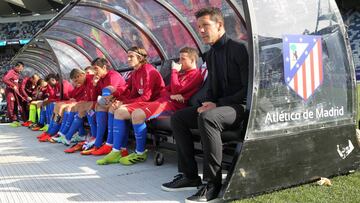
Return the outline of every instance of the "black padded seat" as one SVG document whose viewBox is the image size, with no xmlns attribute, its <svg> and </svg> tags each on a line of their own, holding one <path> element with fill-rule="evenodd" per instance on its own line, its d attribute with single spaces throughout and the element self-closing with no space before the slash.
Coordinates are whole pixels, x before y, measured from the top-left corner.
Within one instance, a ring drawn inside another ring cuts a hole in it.
<svg viewBox="0 0 360 203">
<path fill-rule="evenodd" d="M 156 131 L 159 131 L 168 132 L 170 135 L 172 132 L 170 121 L 171 122 L 170 116 L 160 116 L 155 119 L 151 119 L 151 120 L 147 122 L 148 126 L 152 129 Z"/>
<path fill-rule="evenodd" d="M 158 68 L 157 68 L 163 79 L 165 84 L 166 85 L 170 84 L 171 75 L 172 69 L 171 67 L 172 63 L 173 60 L 165 60 L 165 62 L 164 60 Z"/>
<path fill-rule="evenodd" d="M 234 142 L 242 142 L 244 137 L 243 136 L 243 129 L 241 128 L 238 129 L 230 130 L 223 131 L 221 134 L 221 138 L 223 142 L 223 143 Z"/>
</svg>

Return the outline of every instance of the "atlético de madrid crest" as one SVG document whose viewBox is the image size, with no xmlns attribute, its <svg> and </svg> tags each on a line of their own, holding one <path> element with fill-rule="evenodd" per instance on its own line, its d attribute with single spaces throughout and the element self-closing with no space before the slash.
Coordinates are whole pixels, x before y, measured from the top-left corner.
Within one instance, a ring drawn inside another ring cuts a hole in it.
<svg viewBox="0 0 360 203">
<path fill-rule="evenodd" d="M 323 82 L 322 50 L 321 41 L 321 36 L 307 35 L 283 35 L 283 47 L 284 73 L 285 83 L 292 89 L 302 98 L 306 101 Z"/>
</svg>

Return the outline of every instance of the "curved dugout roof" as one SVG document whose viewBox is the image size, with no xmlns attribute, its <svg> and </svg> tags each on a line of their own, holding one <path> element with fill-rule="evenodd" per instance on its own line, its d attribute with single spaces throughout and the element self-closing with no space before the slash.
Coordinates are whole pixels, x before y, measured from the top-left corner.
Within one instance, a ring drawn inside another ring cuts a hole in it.
<svg viewBox="0 0 360 203">
<path fill-rule="evenodd" d="M 72 69 L 77 67 L 84 68 L 90 64 L 91 60 L 97 57 L 105 57 L 111 63 L 112 67 L 118 70 L 127 69 L 127 58 L 126 51 L 129 47 L 136 46 L 144 47 L 148 51 L 149 61 L 154 63 L 178 57 L 179 50 L 185 46 L 197 47 L 201 54 L 208 48 L 201 41 L 198 33 L 194 14 L 198 9 L 209 6 L 220 7 L 225 16 L 227 33 L 234 39 L 248 39 L 243 14 L 242 0 L 196 0 L 192 1 L 180 0 L 173 0 L 169 1 L 159 0 L 75 0 L 67 6 L 39 32 L 35 36 L 29 44 L 22 48 L 18 54 L 14 57 L 13 61 L 23 60 L 28 67 L 42 74 L 53 72 L 60 73 L 64 78 L 68 78 L 68 74 Z"/>
</svg>

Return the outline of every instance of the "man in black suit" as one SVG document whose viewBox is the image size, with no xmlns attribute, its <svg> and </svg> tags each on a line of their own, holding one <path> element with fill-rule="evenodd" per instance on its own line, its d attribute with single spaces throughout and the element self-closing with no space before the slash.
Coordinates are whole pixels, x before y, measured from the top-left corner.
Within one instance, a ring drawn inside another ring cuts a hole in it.
<svg viewBox="0 0 360 203">
<path fill-rule="evenodd" d="M 186 199 L 186 202 L 205 202 L 215 199 L 220 191 L 222 178 L 221 166 L 222 158 L 222 149 L 221 132 L 227 129 L 239 128 L 246 116 L 245 112 L 248 83 L 248 56 L 246 48 L 244 45 L 231 39 L 226 36 L 224 26 L 224 18 L 219 8 L 205 8 L 198 11 L 196 15 L 199 32 L 203 42 L 211 46 L 211 49 L 205 53 L 205 59 L 208 69 L 209 90 L 206 97 L 200 105 L 196 107 L 190 107 L 179 111 L 174 114 L 171 119 L 171 124 L 176 142 L 177 146 L 178 160 L 178 167 L 180 174 L 176 176 L 173 181 L 163 184 L 162 189 L 168 191 L 178 191 L 196 188 L 202 184 L 201 180 L 198 174 L 198 168 L 195 160 L 193 139 L 190 129 L 194 129 L 198 128 L 200 132 L 204 155 L 203 164 L 203 171 L 204 179 L 207 183 L 194 195 Z"/>
</svg>

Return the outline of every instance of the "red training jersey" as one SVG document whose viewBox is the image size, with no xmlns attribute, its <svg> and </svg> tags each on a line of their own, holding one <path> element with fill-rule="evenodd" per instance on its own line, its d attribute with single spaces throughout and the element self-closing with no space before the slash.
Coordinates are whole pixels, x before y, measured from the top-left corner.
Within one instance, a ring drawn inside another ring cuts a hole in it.
<svg viewBox="0 0 360 203">
<path fill-rule="evenodd" d="M 111 86 L 116 90 L 117 90 L 122 94 L 126 87 L 126 83 L 124 79 L 121 75 L 121 74 L 114 70 L 109 70 L 107 74 L 102 78 L 100 78 L 96 85 L 95 90 L 92 94 L 93 94 L 91 98 L 93 100 L 91 101 L 96 101 L 97 97 L 97 96 L 101 95 L 102 91 L 102 89 L 106 87 Z"/>
<path fill-rule="evenodd" d="M 173 69 L 171 75 L 170 85 L 166 86 L 165 91 L 162 92 L 161 97 L 159 100 L 166 100 L 171 101 L 175 108 L 180 109 L 186 107 L 191 96 L 197 92 L 201 86 L 203 81 L 203 77 L 202 77 L 200 69 L 193 69 L 182 72 L 179 72 Z M 170 95 L 178 95 L 176 94 L 181 94 L 184 98 L 184 103 L 173 100 L 170 99 Z"/>
<path fill-rule="evenodd" d="M 58 81 L 55 86 L 47 85 L 46 93 L 48 96 L 48 100 L 51 102 L 55 102 L 60 100 L 60 95 L 61 93 L 60 88 L 60 84 Z M 73 90 L 73 85 L 72 87 L 71 83 L 66 80 L 64 80 L 62 81 L 63 89 L 63 100 L 69 100 L 71 91 Z"/>
<path fill-rule="evenodd" d="M 25 97 L 25 98 L 30 97 L 32 98 L 35 97 L 36 91 L 36 86 L 34 85 L 33 84 L 31 80 L 30 81 L 30 77 L 25 77 L 22 81 L 20 87 L 20 91 L 21 95 Z"/>
<path fill-rule="evenodd" d="M 3 77 L 3 81 L 6 85 L 6 89 L 10 90 L 14 90 L 15 85 L 16 86 L 18 90 L 19 88 L 19 73 L 14 69 L 10 69 Z"/>
<path fill-rule="evenodd" d="M 144 64 L 138 69 L 133 71 L 130 76 L 127 82 L 126 94 L 121 95 L 118 91 L 113 95 L 120 100 L 125 104 L 138 102 L 142 102 L 153 101 L 159 98 L 161 93 L 165 87 L 164 82 L 160 74 L 157 69 L 150 64 Z"/>
<path fill-rule="evenodd" d="M 75 99 L 77 101 L 92 101 L 91 98 L 92 92 L 94 88 L 93 83 L 92 83 L 94 75 L 87 74 L 85 79 L 84 84 L 74 88 L 75 89 L 71 92 L 70 97 L 71 98 Z"/>
</svg>

